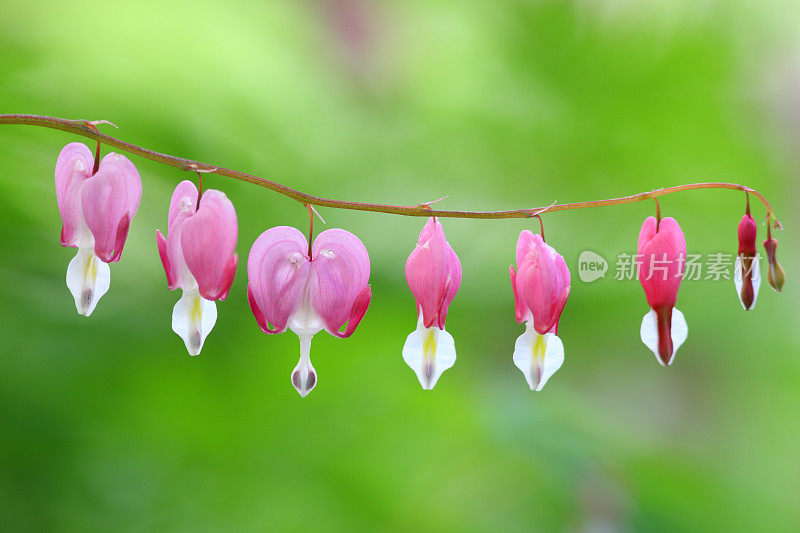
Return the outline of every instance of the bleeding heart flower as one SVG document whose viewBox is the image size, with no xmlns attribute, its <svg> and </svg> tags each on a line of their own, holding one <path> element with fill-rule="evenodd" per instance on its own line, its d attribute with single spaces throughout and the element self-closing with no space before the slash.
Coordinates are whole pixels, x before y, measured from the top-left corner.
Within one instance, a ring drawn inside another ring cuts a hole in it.
<svg viewBox="0 0 800 533">
<path fill-rule="evenodd" d="M 416 248 L 411 253 L 405 265 L 406 280 L 414 296 L 418 313 L 417 329 L 408 336 L 402 351 L 403 359 L 415 372 L 423 389 L 429 390 L 433 388 L 443 372 L 454 365 L 456 357 L 453 337 L 445 329 L 445 321 L 448 308 L 456 294 L 460 285 L 462 272 L 458 257 L 446 239 L 440 222 L 432 216 L 421 231 Z"/>
<path fill-rule="evenodd" d="M 735 260 L 733 279 L 737 294 L 744 309 L 749 310 L 754 307 L 761 281 L 759 263 L 759 258 L 756 251 L 757 224 L 749 211 L 743 216 L 738 226 L 738 254 Z"/>
<path fill-rule="evenodd" d="M 84 144 L 75 142 L 65 146 L 59 154 L 55 170 L 55 183 L 58 206 L 63 224 L 60 241 L 62 246 L 78 248 L 78 252 L 70 262 L 67 270 L 66 283 L 74 298 L 78 313 L 87 317 L 91 315 L 99 300 L 110 287 L 110 269 L 107 263 L 119 261 L 124 246 L 131 220 L 137 211 L 141 196 L 141 181 L 137 170 L 127 158 L 119 154 L 109 153 L 101 160 L 98 170 L 94 172 L 94 155 Z"/>
<path fill-rule="evenodd" d="M 675 218 L 667 217 L 658 222 L 653 216 L 646 218 L 641 228 L 638 240 L 638 276 L 651 309 L 643 318 L 640 330 L 641 338 L 645 345 L 652 350 L 660 364 L 667 366 L 673 361 L 675 353 L 688 336 L 688 328 L 683 314 L 675 306 L 678 290 L 683 276 L 686 259 L 686 247 L 684 235 Z"/>
<path fill-rule="evenodd" d="M 238 234 L 237 216 L 233 205 L 224 193 L 211 189 L 204 192 L 198 205 L 198 190 L 192 181 L 185 180 L 178 185 L 172 195 L 168 216 L 168 234 L 166 238 L 158 230 L 156 234 L 158 249 L 166 274 L 169 289 L 182 288 L 182 296 L 173 308 L 172 319 L 172 328 L 184 341 L 189 354 L 193 356 L 200 353 L 206 337 L 213 327 L 218 316 L 214 300 L 225 300 L 234 277 L 238 261 L 235 251 Z"/>
<path fill-rule="evenodd" d="M 261 234 L 252 246 L 248 259 L 248 301 L 259 325 L 265 333 L 276 334 L 284 332 L 288 328 L 298 335 L 300 342 L 300 359 L 291 376 L 292 383 L 303 398 L 316 386 L 317 378 L 310 360 L 310 346 L 313 335 L 324 329 L 336 337 L 345 338 L 352 334 L 366 312 L 371 298 L 371 290 L 368 284 L 370 269 L 369 256 L 362 242 L 354 235 L 342 229 L 330 229 L 318 234 L 310 250 L 305 236 L 296 227 L 280 226 L 269 229 Z M 339 331 L 346 322 L 346 330 Z"/>
<path fill-rule="evenodd" d="M 526 331 L 517 339 L 513 356 L 514 363 L 524 374 L 531 390 L 540 391 L 552 375 L 562 366 L 564 359 L 563 343 L 557 335 L 558 323 L 570 292 L 571 277 L 564 258 L 550 246 L 546 244 L 540 235 L 524 230 L 519 235 L 516 251 L 517 272 L 512 265 L 509 270 L 515 302 L 516 319 L 519 324 L 526 322 Z"/>
</svg>

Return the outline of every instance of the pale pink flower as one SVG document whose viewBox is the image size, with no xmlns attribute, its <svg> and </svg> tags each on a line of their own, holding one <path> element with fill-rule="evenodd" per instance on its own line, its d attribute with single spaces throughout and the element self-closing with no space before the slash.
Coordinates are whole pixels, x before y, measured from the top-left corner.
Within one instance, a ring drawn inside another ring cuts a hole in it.
<svg viewBox="0 0 800 533">
<path fill-rule="evenodd" d="M 648 348 L 652 350 L 660 364 L 667 366 L 673 361 L 675 353 L 688 336 L 688 328 L 683 314 L 675 306 L 678 290 L 683 276 L 686 259 L 686 247 L 684 235 L 677 221 L 671 217 L 662 218 L 659 223 L 653 216 L 646 218 L 641 228 L 638 240 L 638 276 L 651 309 L 643 318 L 640 330 L 641 339 Z"/>
<path fill-rule="evenodd" d="M 182 296 L 173 308 L 172 319 L 172 328 L 184 341 L 190 355 L 196 355 L 200 353 L 206 337 L 215 324 L 217 316 L 214 300 L 224 300 L 231 286 L 239 258 L 235 252 L 238 234 L 237 216 L 233 205 L 224 193 L 211 189 L 204 192 L 198 205 L 198 191 L 193 182 L 185 180 L 176 187 L 171 198 L 168 216 L 168 230 L 166 239 L 157 229 L 158 250 L 166 273 L 169 289 L 182 288 Z"/>
<path fill-rule="evenodd" d="M 91 151 L 83 144 L 75 142 L 65 146 L 59 154 L 55 170 L 55 183 L 58 206 L 63 224 L 60 241 L 62 246 L 78 248 L 78 252 L 70 262 L 67 270 L 66 283 L 74 298 L 78 313 L 85 316 L 91 315 L 99 300 L 110 287 L 110 271 L 108 263 L 119 261 L 126 240 L 130 223 L 138 208 L 141 196 L 141 181 L 137 170 L 125 156 L 114 153 L 107 154 L 100 163 L 97 172 L 93 173 L 94 157 Z"/>
<path fill-rule="evenodd" d="M 311 337 L 323 329 L 339 338 L 350 337 L 366 312 L 372 296 L 369 284 L 370 264 L 366 248 L 356 236 L 342 229 L 329 229 L 319 234 L 314 241 L 310 257 L 307 238 L 296 227 L 280 226 L 269 229 L 261 234 L 252 246 L 248 259 L 248 301 L 259 325 L 264 332 L 272 334 L 282 333 L 288 328 L 298 335 L 300 342 L 300 359 L 291 376 L 292 383 L 303 398 L 316 386 L 317 378 L 310 360 Z M 339 331 L 347 323 L 345 330 Z"/>
<path fill-rule="evenodd" d="M 456 354 L 453 337 L 445 329 L 445 321 L 448 308 L 460 286 L 462 271 L 458 257 L 446 239 L 441 224 L 436 218 L 431 217 L 420 233 L 417 245 L 410 255 L 405 266 L 406 279 L 415 299 L 418 315 L 417 329 L 408 336 L 403 348 L 402 354 L 406 364 L 414 370 L 423 388 L 427 390 L 432 389 L 443 372 L 455 364 Z"/>
<path fill-rule="evenodd" d="M 518 323 L 526 322 L 526 331 L 517 339 L 513 356 L 514 363 L 524 374 L 531 390 L 540 391 L 549 379 L 564 363 L 564 349 L 562 341 L 557 335 L 558 323 L 571 289 L 571 277 L 564 258 L 543 240 L 540 235 L 524 229 L 519 236 L 516 249 L 517 271 L 512 265 L 509 270 L 515 301 L 515 314 Z"/>
</svg>

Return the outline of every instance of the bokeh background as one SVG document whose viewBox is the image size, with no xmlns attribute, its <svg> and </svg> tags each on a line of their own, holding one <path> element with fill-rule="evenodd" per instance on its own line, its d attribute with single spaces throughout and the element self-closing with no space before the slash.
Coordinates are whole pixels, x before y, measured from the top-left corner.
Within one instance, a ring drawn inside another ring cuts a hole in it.
<svg viewBox="0 0 800 533">
<path fill-rule="evenodd" d="M 730 280 L 684 282 L 678 299 L 691 331 L 672 368 L 661 368 L 639 339 L 639 324 L 647 306 L 637 281 L 614 281 L 615 255 L 634 252 L 639 225 L 653 210 L 652 202 L 545 215 L 546 234 L 573 270 L 572 293 L 560 324 L 567 360 L 542 393 L 532 393 L 510 359 L 515 339 L 524 329 L 515 323 L 508 271 L 519 230 L 538 226 L 528 221 L 445 220 L 445 230 L 464 267 L 463 283 L 446 322 L 456 341 L 458 361 L 431 392 L 423 391 L 399 352 L 417 317 L 402 269 L 424 220 L 320 208 L 329 227 L 343 227 L 359 235 L 371 253 L 373 304 L 354 336 L 344 341 L 320 332 L 311 349 L 320 384 L 303 400 L 288 379 L 299 353 L 296 336 L 261 334 L 246 303 L 246 258 L 253 239 L 272 225 L 307 227 L 306 211 L 294 201 L 245 183 L 208 175 L 205 185 L 224 190 L 238 209 L 240 269 L 201 355 L 192 359 L 170 327 L 171 310 L 180 293 L 169 293 L 155 246 L 155 229 L 165 230 L 170 190 L 188 174 L 134 156 L 145 190 L 121 262 L 112 266 L 111 288 L 89 320 L 77 315 L 63 279 L 74 250 L 61 248 L 52 169 L 61 146 L 80 138 L 58 131 L 26 126 L 0 126 L 0 332 L 0 528 L 10 531 L 436 531 L 799 530 L 800 519 L 800 348 L 797 283 L 800 122 L 800 6 L 794 2 L 605 0 L 514 2 L 361 2 L 353 0 L 288 2 L 4 2 L 0 6 L 0 112 L 111 120 L 120 127 L 106 132 L 142 146 L 272 178 L 315 195 L 409 205 L 449 195 L 442 208 L 495 210 L 610 197 L 694 181 L 735 181 L 758 188 L 771 200 L 784 225 L 779 253 L 789 281 L 779 296 L 764 283 L 754 312 L 743 313 Z M 736 253 L 736 226 L 745 205 L 741 192 L 691 191 L 663 198 L 662 211 L 681 221 L 691 253 Z M 584 284 L 577 277 L 577 257 L 588 248 L 612 262 L 607 278 Z"/>
</svg>

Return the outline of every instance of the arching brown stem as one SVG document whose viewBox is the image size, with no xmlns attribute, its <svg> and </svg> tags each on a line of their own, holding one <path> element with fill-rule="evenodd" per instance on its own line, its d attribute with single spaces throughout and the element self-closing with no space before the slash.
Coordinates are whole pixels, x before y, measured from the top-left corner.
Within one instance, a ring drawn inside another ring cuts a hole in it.
<svg viewBox="0 0 800 533">
<path fill-rule="evenodd" d="M 622 197 L 573 203 L 553 204 L 549 206 L 501 211 L 455 211 L 430 209 L 429 203 L 409 206 L 355 202 L 318 197 L 297 190 L 269 179 L 242 172 L 157 152 L 129 143 L 99 132 L 89 120 L 72 120 L 46 116 L 17 114 L 0 114 L 0 124 L 35 125 L 74 133 L 138 156 L 184 170 L 211 173 L 256 184 L 307 205 L 421 217 L 433 216 L 472 219 L 496 219 L 529 218 L 546 211 L 552 212 L 634 203 L 682 191 L 698 189 L 731 189 L 753 194 L 765 205 L 767 221 L 772 223 L 773 229 L 780 229 L 781 225 L 766 198 L 754 189 L 735 183 L 717 182 L 694 183 L 658 189 Z"/>
</svg>

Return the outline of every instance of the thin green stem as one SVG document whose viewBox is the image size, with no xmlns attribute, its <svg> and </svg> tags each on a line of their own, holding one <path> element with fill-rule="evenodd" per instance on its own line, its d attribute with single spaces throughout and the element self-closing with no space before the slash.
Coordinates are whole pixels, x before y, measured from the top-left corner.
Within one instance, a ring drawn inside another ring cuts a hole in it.
<svg viewBox="0 0 800 533">
<path fill-rule="evenodd" d="M 302 192 L 269 179 L 242 172 L 157 152 L 132 144 L 99 132 L 90 121 L 64 119 L 46 116 L 14 114 L 0 114 L 0 124 L 10 124 L 42 126 L 77 134 L 138 156 L 187 171 L 197 171 L 216 174 L 252 183 L 286 196 L 306 205 L 394 214 L 406 216 L 425 217 L 434 216 L 455 218 L 492 219 L 529 218 L 542 213 L 634 203 L 682 191 L 697 189 L 731 189 L 753 194 L 765 205 L 767 219 L 773 221 L 773 227 L 779 230 L 780 224 L 769 203 L 759 192 L 746 186 L 734 183 L 718 182 L 694 183 L 658 189 L 623 197 L 503 211 L 462 211 L 432 210 L 428 203 L 407 206 L 354 202 L 318 197 Z"/>
</svg>

